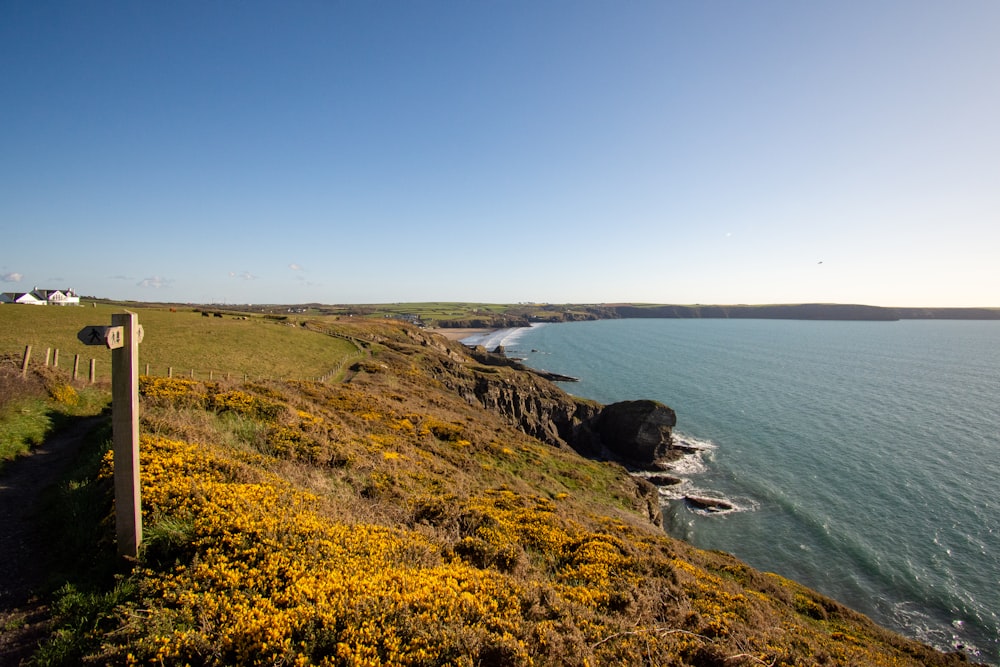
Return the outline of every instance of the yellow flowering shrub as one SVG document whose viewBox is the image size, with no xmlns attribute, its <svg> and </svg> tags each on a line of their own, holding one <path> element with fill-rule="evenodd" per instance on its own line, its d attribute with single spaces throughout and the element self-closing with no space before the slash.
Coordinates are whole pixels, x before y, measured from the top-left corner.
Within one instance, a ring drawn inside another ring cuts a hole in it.
<svg viewBox="0 0 1000 667">
<path fill-rule="evenodd" d="M 460 424 L 445 422 L 433 418 L 429 418 L 423 421 L 421 429 L 421 433 L 425 434 L 429 433 L 435 435 L 433 436 L 442 441 L 455 442 L 462 440 L 463 433 L 463 429 Z"/>
<path fill-rule="evenodd" d="M 215 394 L 211 398 L 211 408 L 219 412 L 229 411 L 267 421 L 276 419 L 287 410 L 284 405 L 252 393 L 240 390 L 232 390 Z"/>
<path fill-rule="evenodd" d="M 490 655 L 507 664 L 528 663 L 518 583 L 500 573 L 442 560 L 439 549 L 417 534 L 379 526 L 334 524 L 316 513 L 316 497 L 295 489 L 281 479 L 206 447 L 159 438 L 143 439 L 144 514 L 152 525 L 166 517 L 190 521 L 193 556 L 163 569 L 148 563 L 141 572 L 145 622 L 110 640 L 106 648 L 136 662 L 220 664 L 475 664 Z"/>
<path fill-rule="evenodd" d="M 158 377 L 142 375 L 139 379 L 139 395 L 158 404 L 172 404 L 182 406 L 193 407 L 202 405 L 206 397 L 206 390 L 203 384 L 189 379 L 165 377 Z"/>
<path fill-rule="evenodd" d="M 79 401 L 79 395 L 73 387 L 64 383 L 60 383 L 52 385 L 48 389 L 49 395 L 54 400 L 65 405 L 76 405 Z"/>
</svg>

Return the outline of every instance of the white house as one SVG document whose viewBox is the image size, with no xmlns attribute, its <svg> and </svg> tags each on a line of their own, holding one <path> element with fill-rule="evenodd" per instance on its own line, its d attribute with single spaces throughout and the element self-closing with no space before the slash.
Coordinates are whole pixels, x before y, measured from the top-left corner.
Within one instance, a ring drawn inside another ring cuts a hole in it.
<svg viewBox="0 0 1000 667">
<path fill-rule="evenodd" d="M 38 290 L 37 288 L 32 292 L 38 297 L 45 300 L 47 304 L 64 306 L 69 305 L 80 305 L 80 300 L 73 289 L 61 290 Z"/>
<path fill-rule="evenodd" d="M 0 297 L 0 302 L 7 303 L 38 305 L 46 305 L 47 301 L 39 298 L 32 292 L 5 292 Z"/>
<path fill-rule="evenodd" d="M 36 288 L 29 292 L 8 292 L 0 293 L 0 303 L 39 305 L 80 305 L 80 299 L 72 289 L 64 290 L 40 290 Z"/>
</svg>

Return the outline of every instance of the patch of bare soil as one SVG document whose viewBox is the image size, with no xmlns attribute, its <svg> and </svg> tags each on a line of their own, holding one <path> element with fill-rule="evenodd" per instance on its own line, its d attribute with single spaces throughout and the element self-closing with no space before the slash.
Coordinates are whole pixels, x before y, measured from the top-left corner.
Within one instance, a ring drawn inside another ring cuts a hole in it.
<svg viewBox="0 0 1000 667">
<path fill-rule="evenodd" d="M 33 450 L 32 454 L 9 464 L 0 478 L 0 665 L 19 665 L 33 653 L 40 639 L 46 636 L 49 620 L 49 611 L 42 598 L 52 549 L 59 549 L 58 540 L 47 527 L 39 523 L 37 516 L 43 496 L 68 470 L 86 437 L 100 423 L 101 417 L 87 417 L 78 419 Z"/>
</svg>

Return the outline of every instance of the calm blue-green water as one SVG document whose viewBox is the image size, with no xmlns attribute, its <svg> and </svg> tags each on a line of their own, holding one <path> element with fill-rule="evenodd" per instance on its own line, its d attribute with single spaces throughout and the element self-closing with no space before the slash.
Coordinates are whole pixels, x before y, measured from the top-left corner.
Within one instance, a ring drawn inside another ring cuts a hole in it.
<svg viewBox="0 0 1000 667">
<path fill-rule="evenodd" d="M 702 456 L 684 463 L 685 492 L 730 499 L 740 510 L 723 514 L 696 513 L 680 500 L 663 499 L 667 531 L 698 546 L 731 552 L 756 567 L 795 579 L 863 612 L 884 625 L 942 648 L 962 646 L 977 660 L 1000 663 L 1000 322 L 913 321 L 895 322 L 813 322 L 758 320 L 670 320 L 636 319 L 557 324 L 503 332 L 483 344 L 505 344 L 509 356 L 521 357 L 531 366 L 578 377 L 581 382 L 562 385 L 567 391 L 606 403 L 637 398 L 657 398 L 677 410 L 679 438 L 704 446 Z"/>
</svg>

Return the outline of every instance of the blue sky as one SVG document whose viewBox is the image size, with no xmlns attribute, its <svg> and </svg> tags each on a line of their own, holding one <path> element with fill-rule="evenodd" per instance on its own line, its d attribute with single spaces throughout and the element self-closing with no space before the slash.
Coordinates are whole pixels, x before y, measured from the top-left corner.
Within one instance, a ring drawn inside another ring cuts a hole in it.
<svg viewBox="0 0 1000 667">
<path fill-rule="evenodd" d="M 402 301 L 743 303 L 836 302 L 880 305 L 1000 306 L 1000 4 L 994 0 L 701 1 L 358 1 L 62 2 L 7 0 L 0 7 L 0 291 L 72 287 L 82 294 L 149 301 L 256 303 L 377 303 Z"/>
</svg>

